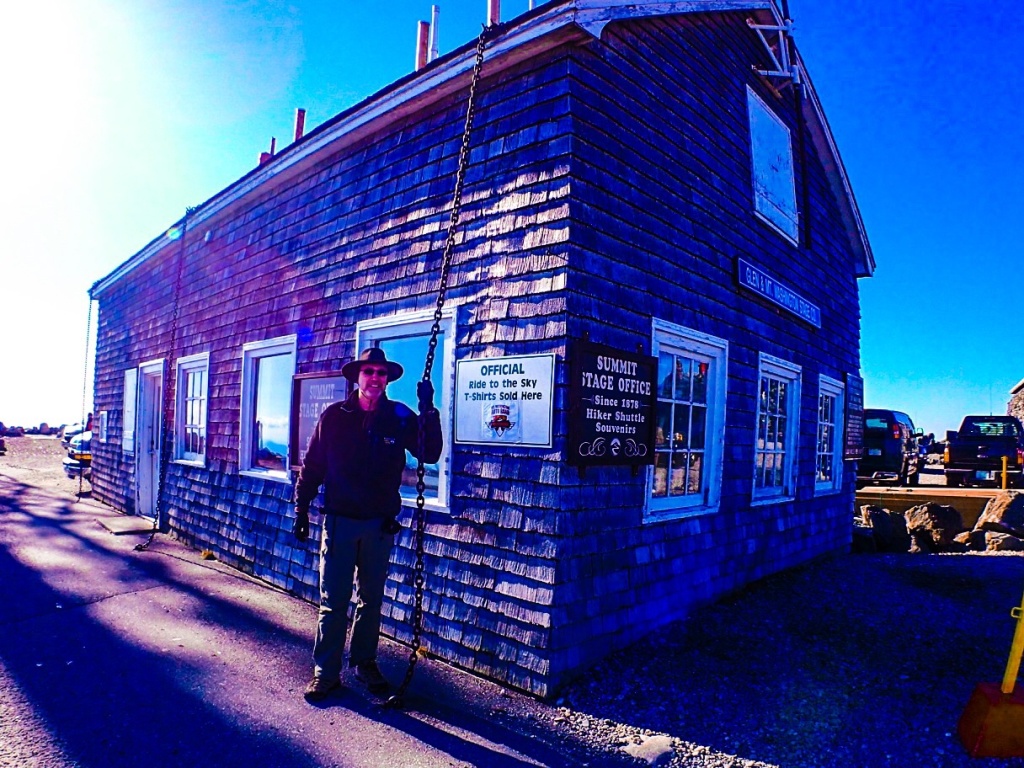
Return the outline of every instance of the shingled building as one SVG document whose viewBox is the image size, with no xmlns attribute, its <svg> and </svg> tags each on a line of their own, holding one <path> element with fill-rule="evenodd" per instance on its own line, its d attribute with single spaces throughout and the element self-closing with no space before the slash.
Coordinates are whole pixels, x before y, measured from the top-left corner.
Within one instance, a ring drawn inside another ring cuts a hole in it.
<svg viewBox="0 0 1024 768">
<path fill-rule="evenodd" d="M 873 259 L 848 179 L 811 81 L 776 5 L 768 0 L 665 2 L 554 0 L 503 25 L 488 43 L 477 99 L 460 224 L 433 373 L 446 432 L 445 454 L 427 473 L 425 647 L 446 661 L 541 696 L 549 695 L 573 673 L 656 627 L 757 578 L 849 546 L 855 465 L 845 461 L 844 424 L 860 403 L 858 278 L 872 274 Z M 238 568 L 308 599 L 316 598 L 317 547 L 297 545 L 290 533 L 293 469 L 319 408 L 346 395 L 339 368 L 366 346 L 381 345 L 409 371 L 390 393 L 408 402 L 426 354 L 476 47 L 470 42 L 317 127 L 200 206 L 90 289 L 99 309 L 94 402 L 107 430 L 93 440 L 94 495 L 124 512 L 153 518 L 162 529 Z M 388 586 L 385 633 L 408 641 L 414 552 L 404 531 Z M 575 440 L 585 420 L 596 439 Z"/>
</svg>

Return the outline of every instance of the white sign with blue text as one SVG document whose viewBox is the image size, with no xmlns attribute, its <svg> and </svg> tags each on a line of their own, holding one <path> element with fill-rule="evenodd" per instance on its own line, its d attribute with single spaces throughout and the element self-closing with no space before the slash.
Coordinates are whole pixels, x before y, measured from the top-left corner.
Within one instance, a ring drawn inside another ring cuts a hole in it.
<svg viewBox="0 0 1024 768">
<path fill-rule="evenodd" d="M 552 447 L 554 368 L 554 354 L 539 354 L 462 360 L 457 363 L 455 395 L 455 442 L 466 444 L 505 444 L 521 446 Z"/>
</svg>

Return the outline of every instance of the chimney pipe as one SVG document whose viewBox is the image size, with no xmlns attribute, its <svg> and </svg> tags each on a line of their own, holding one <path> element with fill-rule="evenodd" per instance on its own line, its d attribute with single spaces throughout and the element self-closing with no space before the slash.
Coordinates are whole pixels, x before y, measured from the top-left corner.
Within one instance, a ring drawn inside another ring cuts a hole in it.
<svg viewBox="0 0 1024 768">
<path fill-rule="evenodd" d="M 440 9 L 438 5 L 432 5 L 431 14 L 428 62 L 435 60 L 438 56 L 438 26 Z"/>
<path fill-rule="evenodd" d="M 259 156 L 258 165 L 261 166 L 273 159 L 276 151 L 276 137 L 271 138 L 270 152 L 261 152 Z"/>
<path fill-rule="evenodd" d="M 500 24 L 500 0 L 488 0 L 488 12 L 487 16 L 488 20 L 487 26 L 492 26 Z"/>
<path fill-rule="evenodd" d="M 304 127 L 306 112 L 305 108 L 296 108 L 295 119 L 294 141 L 297 142 L 304 136 Z"/>
<path fill-rule="evenodd" d="M 417 71 L 425 66 L 427 62 L 428 50 L 429 22 L 423 21 L 417 22 L 417 37 L 415 61 L 415 69 Z"/>
</svg>

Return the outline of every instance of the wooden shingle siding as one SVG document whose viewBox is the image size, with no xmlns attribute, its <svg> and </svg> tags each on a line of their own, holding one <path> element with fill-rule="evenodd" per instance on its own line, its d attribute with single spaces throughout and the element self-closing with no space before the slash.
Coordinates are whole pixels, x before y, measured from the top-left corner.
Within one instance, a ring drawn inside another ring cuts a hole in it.
<svg viewBox="0 0 1024 768">
<path fill-rule="evenodd" d="M 814 477 L 818 374 L 840 380 L 859 369 L 859 315 L 854 256 L 826 170 L 810 144 L 798 152 L 802 118 L 789 90 L 778 96 L 750 70 L 766 55 L 740 12 L 670 16 L 608 24 L 600 39 L 556 46 L 481 82 L 448 299 L 455 310 L 456 359 L 555 353 L 553 449 L 457 444 L 450 457 L 450 513 L 426 509 L 424 644 L 431 654 L 543 697 L 607 653 L 757 578 L 848 545 L 854 479 L 848 473 L 841 492 L 815 496 Z M 336 371 L 354 355 L 357 323 L 398 313 L 433 309 L 466 105 L 463 89 L 243 196 L 187 234 L 174 339 L 174 298 L 182 244 L 175 240 L 105 289 L 100 300 L 95 408 L 110 412 L 110 442 L 95 444 L 95 495 L 131 512 L 134 459 L 120 452 L 123 369 L 164 357 L 172 384 L 175 358 L 209 352 L 207 466 L 169 465 L 161 498 L 174 535 L 261 579 L 313 601 L 317 599 L 317 545 L 294 546 L 290 486 L 238 473 L 242 346 L 249 342 L 295 334 L 297 374 Z M 717 512 L 645 522 L 646 474 L 619 467 L 589 468 L 584 475 L 564 464 L 571 340 L 581 337 L 624 349 L 650 351 L 653 318 L 728 341 L 722 487 Z M 759 365 L 763 352 L 801 366 L 799 478 L 794 500 L 751 506 Z M 803 239 L 797 246 L 755 215 L 746 89 L 749 85 L 791 129 Z M 415 553 L 407 527 L 398 537 L 384 605 L 384 633 L 409 642 Z M 820 305 L 823 327 L 815 328 L 736 284 L 738 257 L 761 267 Z"/>
<path fill-rule="evenodd" d="M 640 525 L 647 489 L 625 469 L 590 469 L 583 480 L 562 473 L 563 519 L 553 637 L 553 676 L 591 663 L 665 622 L 685 616 L 690 609 L 754 580 L 812 557 L 847 547 L 851 480 L 848 474 L 843 493 L 815 498 L 813 485 L 818 373 L 838 378 L 859 368 L 857 289 L 836 203 L 815 156 L 796 157 L 798 182 L 809 179 L 811 247 L 796 247 L 754 216 L 745 85 L 761 93 L 797 136 L 800 122 L 791 96 L 775 97 L 749 70 L 764 55 L 746 27 L 744 14 L 683 16 L 608 25 L 600 42 L 575 50 L 570 66 L 574 123 L 572 177 L 572 270 L 568 285 L 571 336 L 588 330 L 592 339 L 624 348 L 650 347 L 651 316 L 729 340 L 725 462 L 720 510 L 714 514 Z M 801 429 L 797 460 L 800 470 L 796 501 L 750 507 L 759 351 L 802 365 Z M 735 259 L 740 256 L 757 263 L 821 303 L 824 328 L 814 329 L 735 285 Z"/>
</svg>

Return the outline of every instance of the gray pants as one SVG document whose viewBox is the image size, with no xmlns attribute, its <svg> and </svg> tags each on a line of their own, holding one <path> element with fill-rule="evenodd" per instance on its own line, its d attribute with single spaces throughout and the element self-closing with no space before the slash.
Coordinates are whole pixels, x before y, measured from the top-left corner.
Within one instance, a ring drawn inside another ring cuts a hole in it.
<svg viewBox="0 0 1024 768">
<path fill-rule="evenodd" d="M 394 536 L 383 532 L 381 520 L 358 520 L 327 514 L 323 519 L 320 570 L 320 603 L 316 636 L 313 651 L 314 675 L 330 679 L 337 678 L 341 672 L 347 625 L 347 611 L 355 583 L 357 597 L 349 657 L 351 666 L 377 657 L 382 602 Z"/>
</svg>

